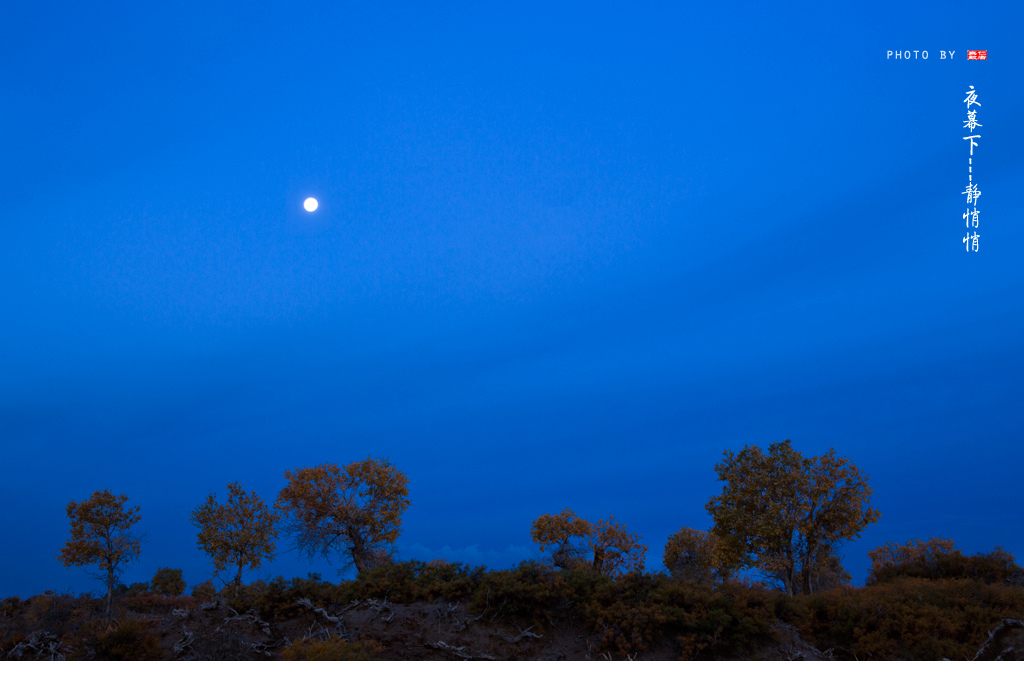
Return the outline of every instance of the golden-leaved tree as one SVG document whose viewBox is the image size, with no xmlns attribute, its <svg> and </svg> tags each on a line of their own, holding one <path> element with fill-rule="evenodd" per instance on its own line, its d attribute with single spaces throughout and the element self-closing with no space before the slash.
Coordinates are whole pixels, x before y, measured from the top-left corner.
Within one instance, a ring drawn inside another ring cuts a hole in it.
<svg viewBox="0 0 1024 683">
<path fill-rule="evenodd" d="M 598 573 L 612 575 L 617 575 L 633 572 L 640 572 L 644 569 L 645 557 L 648 548 L 640 543 L 640 535 L 628 533 L 625 526 L 615 521 L 613 516 L 606 520 L 600 520 L 594 526 L 594 531 L 589 540 L 592 556 L 592 569 Z"/>
<path fill-rule="evenodd" d="M 553 566 L 566 570 L 585 566 L 601 574 L 614 575 L 643 570 L 647 547 L 640 544 L 640 537 L 627 531 L 626 527 L 611 518 L 592 523 L 578 516 L 570 509 L 565 509 L 562 513 L 541 515 L 532 523 L 531 538 L 540 545 L 540 551 L 551 549 Z"/>
<path fill-rule="evenodd" d="M 174 596 L 178 596 L 183 593 L 186 587 L 186 583 L 183 578 L 183 570 L 161 567 L 156 572 L 150 583 L 150 590 L 157 595 Z"/>
<path fill-rule="evenodd" d="M 198 529 L 198 546 L 211 557 L 217 574 L 226 571 L 229 566 L 236 569 L 233 581 L 236 590 L 241 585 L 243 569 L 247 567 L 253 570 L 259 568 L 264 560 L 272 561 L 276 551 L 275 542 L 278 532 L 275 526 L 281 516 L 270 507 L 254 492 L 245 492 L 238 482 L 228 484 L 228 500 L 223 504 L 217 502 L 215 494 L 209 494 L 206 501 L 191 513 L 191 521 Z"/>
<path fill-rule="evenodd" d="M 663 554 L 663 563 L 672 576 L 696 582 L 707 582 L 719 578 L 727 578 L 731 572 L 731 568 L 723 564 L 718 539 L 711 533 L 684 527 L 668 537 Z"/>
<path fill-rule="evenodd" d="M 754 568 L 779 582 L 786 594 L 809 593 L 833 583 L 844 575 L 835 552 L 841 542 L 858 537 L 863 529 L 880 519 L 879 511 L 867 506 L 872 492 L 863 473 L 847 459 L 837 457 L 833 448 L 821 456 L 806 458 L 792 449 L 790 440 L 770 444 L 768 454 L 756 446 L 746 446 L 738 453 L 726 450 L 722 462 L 715 467 L 719 480 L 725 482 L 722 493 L 712 498 L 706 506 L 714 521 L 712 532 L 720 541 L 721 560 L 724 564 Z"/>
<path fill-rule="evenodd" d="M 586 520 L 577 516 L 572 510 L 567 508 L 561 513 L 553 515 L 545 514 L 534 520 L 531 530 L 531 537 L 534 542 L 538 543 L 542 552 L 550 549 L 552 554 L 551 561 L 554 567 L 567 570 L 577 567 L 585 563 L 588 552 L 587 541 L 593 533 L 593 525 Z"/>
<path fill-rule="evenodd" d="M 103 579 L 107 587 L 106 612 L 110 616 L 115 583 L 126 566 L 140 554 L 142 537 L 130 529 L 141 520 L 139 506 L 125 508 L 128 498 L 124 495 L 114 495 L 107 489 L 95 492 L 85 501 L 67 503 L 66 514 L 70 521 L 71 536 L 61 549 L 58 558 L 66 567 L 97 565 L 99 572 L 98 578 Z"/>
<path fill-rule="evenodd" d="M 409 507 L 407 477 L 388 461 L 369 458 L 340 467 L 332 463 L 285 472 L 287 484 L 279 494 L 276 505 L 283 515 L 285 528 L 295 539 L 297 548 L 307 556 L 342 557 L 343 569 L 354 565 L 358 574 L 391 561 L 401 525 L 401 515 Z"/>
</svg>

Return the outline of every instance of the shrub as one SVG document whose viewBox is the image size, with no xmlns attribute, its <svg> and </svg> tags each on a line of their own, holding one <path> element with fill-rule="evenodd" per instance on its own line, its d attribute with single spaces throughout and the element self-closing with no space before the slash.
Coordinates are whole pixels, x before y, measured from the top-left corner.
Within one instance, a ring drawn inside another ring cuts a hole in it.
<svg viewBox="0 0 1024 683">
<path fill-rule="evenodd" d="M 172 596 L 179 596 L 184 592 L 186 585 L 182 575 L 183 573 L 181 569 L 162 568 L 158 569 L 150 583 L 152 592 L 159 595 Z"/>
<path fill-rule="evenodd" d="M 524 620 L 541 628 L 553 620 L 560 608 L 568 607 L 565 576 L 540 562 L 524 561 L 516 569 L 493 571 L 484 574 L 472 598 L 471 609 L 480 615 L 486 611 L 492 620 L 501 619 Z"/>
<path fill-rule="evenodd" d="M 632 657 L 658 644 L 662 651 L 676 646 L 682 659 L 750 657 L 771 639 L 772 626 L 779 619 L 781 594 L 729 580 L 715 587 L 659 574 L 633 572 L 615 577 L 599 574 L 586 567 L 557 571 L 540 563 L 524 562 L 515 570 L 493 571 L 484 576 L 473 598 L 470 610 L 521 625 L 525 622 L 542 628 L 549 623 L 582 621 L 582 626 L 600 637 L 599 651 Z"/>
<path fill-rule="evenodd" d="M 286 620 L 306 613 L 306 608 L 296 603 L 301 599 L 309 599 L 314 605 L 326 607 L 332 603 L 351 601 L 342 597 L 339 587 L 321 580 L 318 574 L 310 574 L 308 578 L 297 578 L 289 579 L 279 576 L 269 582 L 258 580 L 246 585 L 227 584 L 220 592 L 221 599 L 238 612 L 243 613 L 255 609 L 264 620 Z"/>
<path fill-rule="evenodd" d="M 36 631 L 47 632 L 63 641 L 61 652 L 71 658 L 80 653 L 76 640 L 76 635 L 84 624 L 88 623 L 104 610 L 105 600 L 88 597 L 74 597 L 71 593 L 57 594 L 51 590 L 23 601 L 11 599 L 4 604 L 12 606 L 8 615 L 11 621 L 4 625 L 3 631 L 10 629 L 16 634 L 22 635 L 13 642 L 7 640 L 8 644 L 5 649 L 9 650 L 17 641 Z"/>
<path fill-rule="evenodd" d="M 797 599 L 804 607 L 795 614 L 793 622 L 810 642 L 820 649 L 833 648 L 837 654 L 851 659 L 906 660 L 970 659 L 986 639 L 986 632 L 1008 615 L 1020 615 L 1024 610 L 1024 589 L 996 584 L 990 586 L 980 579 L 938 579 L 897 576 L 860 589 L 840 588 Z"/>
<path fill-rule="evenodd" d="M 321 641 L 295 642 L 283 649 L 281 653 L 284 660 L 289 661 L 365 661 L 378 659 L 383 650 L 383 646 L 378 641 L 364 639 L 354 642 L 345 641 L 337 636 L 332 636 L 328 639 Z"/>
<path fill-rule="evenodd" d="M 0 615 L 7 616 L 13 616 L 21 603 L 19 596 L 13 596 L 3 599 L 0 603 Z"/>
<path fill-rule="evenodd" d="M 135 619 L 124 619 L 97 638 L 95 648 L 95 659 L 106 661 L 132 661 L 157 660 L 162 658 L 162 654 L 157 636 L 145 622 Z"/>
<path fill-rule="evenodd" d="M 43 630 L 59 635 L 63 632 L 65 625 L 75 606 L 75 597 L 70 593 L 57 594 L 53 591 L 45 591 L 44 593 L 28 599 L 24 603 L 27 608 L 24 614 L 23 621 L 28 631 Z"/>
<path fill-rule="evenodd" d="M 373 597 L 380 598 L 386 597 L 393 602 L 406 603 L 417 601 L 420 593 L 416 586 L 416 578 L 423 564 L 417 561 L 411 561 L 376 567 L 362 572 L 355 580 L 343 583 L 339 591 L 344 597 L 342 602 Z"/>
<path fill-rule="evenodd" d="M 748 657 L 769 639 L 772 624 L 776 621 L 777 601 L 784 599 L 780 594 L 728 580 L 717 588 L 667 576 L 633 573 L 615 582 L 590 584 L 590 595 L 576 590 L 575 601 L 587 620 L 587 625 L 601 635 L 601 648 L 632 656 L 649 648 L 656 642 L 676 643 L 681 659 L 711 659 Z"/>
<path fill-rule="evenodd" d="M 664 605 L 653 594 L 655 587 L 665 581 L 664 577 L 639 573 L 630 573 L 616 581 L 593 579 L 576 571 L 570 580 L 574 595 L 574 601 L 592 629 L 601 636 L 600 650 L 605 651 L 617 650 L 623 656 L 633 656 L 646 649 L 660 635 L 662 628 L 671 618 Z"/>
<path fill-rule="evenodd" d="M 420 588 L 421 599 L 430 601 L 441 599 L 448 601 L 455 601 L 465 599 L 472 595 L 487 570 L 481 566 L 473 568 L 466 564 L 441 560 L 434 560 L 420 568 L 417 577 L 417 583 Z"/>
<path fill-rule="evenodd" d="M 257 580 L 247 584 L 240 584 L 233 582 L 224 585 L 217 594 L 222 601 L 240 613 L 244 613 L 254 608 L 268 589 L 267 581 Z"/>
<path fill-rule="evenodd" d="M 197 601 L 194 597 L 157 595 L 146 593 L 120 599 L 120 605 L 124 608 L 138 613 L 149 614 L 168 614 L 177 609 L 194 609 L 197 605 Z"/>
<path fill-rule="evenodd" d="M 217 594 L 217 590 L 214 584 L 210 579 L 192 587 L 191 596 L 200 602 L 207 602 L 213 599 Z"/>
<path fill-rule="evenodd" d="M 469 598 L 476 589 L 485 573 L 485 567 L 471 568 L 466 564 L 442 561 L 429 563 L 413 560 L 378 567 L 365 571 L 354 580 L 332 588 L 331 593 L 335 602 L 344 603 L 357 599 L 386 597 L 394 603 L 405 603 L 443 599 L 453 601 Z"/>
<path fill-rule="evenodd" d="M 680 643 L 683 658 L 692 659 L 701 658 L 716 659 L 749 658 L 756 650 L 771 640 L 771 631 L 780 611 L 787 598 L 779 592 L 766 590 L 762 587 L 741 582 L 728 581 L 715 591 L 701 590 L 683 586 L 684 624 L 691 646 L 698 645 L 691 653 Z M 671 604 L 678 604 L 670 593 L 662 599 Z"/>
<path fill-rule="evenodd" d="M 932 538 L 927 541 L 913 540 L 902 546 L 892 542 L 868 552 L 872 565 L 867 581 L 868 585 L 903 577 L 931 579 L 976 578 L 988 583 L 1004 582 L 1023 571 L 1015 562 L 1013 555 L 998 547 L 988 553 L 978 553 L 969 557 L 954 547 L 953 540 Z"/>
<path fill-rule="evenodd" d="M 0 658 L 11 659 L 11 651 L 29 635 L 22 631 L 15 630 L 15 631 L 0 633 Z"/>
<path fill-rule="evenodd" d="M 128 586 L 118 597 L 132 597 L 144 594 L 148 594 L 150 591 L 150 587 L 148 583 L 144 582 L 136 582 Z"/>
<path fill-rule="evenodd" d="M 318 575 L 312 575 L 307 579 L 295 578 L 287 580 L 280 576 L 267 583 L 259 582 L 263 589 L 257 593 L 248 585 L 240 592 L 251 601 L 247 607 L 254 607 L 264 620 L 283 620 L 292 618 L 304 613 L 306 609 L 296 603 L 303 598 L 310 599 L 315 605 L 324 606 L 331 602 L 331 584 L 321 581 Z"/>
</svg>

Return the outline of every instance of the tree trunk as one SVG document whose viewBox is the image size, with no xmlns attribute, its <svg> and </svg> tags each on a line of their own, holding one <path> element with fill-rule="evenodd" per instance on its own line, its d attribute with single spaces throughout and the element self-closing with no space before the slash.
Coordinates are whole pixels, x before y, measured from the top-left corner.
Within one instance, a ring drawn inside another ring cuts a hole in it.
<svg viewBox="0 0 1024 683">
<path fill-rule="evenodd" d="M 113 568 L 109 568 L 108 573 L 107 582 L 108 590 L 106 602 L 106 612 L 108 620 L 110 619 L 112 610 L 112 596 L 114 588 L 114 573 Z"/>
<path fill-rule="evenodd" d="M 802 591 L 805 594 L 811 594 L 811 570 L 810 553 L 806 553 L 802 562 L 803 565 L 801 569 Z"/>
<path fill-rule="evenodd" d="M 787 595 L 792 596 L 796 594 L 797 580 L 792 547 L 786 548 L 785 559 L 785 565 L 783 569 L 784 577 L 784 587 Z"/>
<path fill-rule="evenodd" d="M 112 596 L 114 588 L 115 571 L 115 567 L 113 559 L 113 551 L 109 527 L 105 532 L 106 554 L 105 558 L 107 563 L 107 585 L 108 589 L 106 610 L 108 621 L 111 619 L 112 609 Z"/>
<path fill-rule="evenodd" d="M 818 552 L 816 541 L 807 540 L 806 547 L 802 559 L 801 575 L 802 581 L 802 590 L 804 594 L 809 594 L 812 592 L 811 587 L 811 582 L 813 566 L 813 562 L 812 558 L 816 557 Z"/>
<path fill-rule="evenodd" d="M 366 548 L 364 539 L 356 532 L 350 530 L 348 535 L 352 544 L 351 550 L 352 554 L 353 562 L 356 568 L 357 574 L 361 575 L 368 569 Z"/>
<path fill-rule="evenodd" d="M 801 575 L 802 573 L 802 589 L 805 594 L 811 594 L 811 573 L 813 569 L 814 560 L 817 556 L 818 550 L 816 536 L 814 529 L 817 525 L 815 515 L 817 507 L 817 500 L 815 500 L 811 506 L 806 518 L 810 532 L 805 534 L 804 553 L 802 560 Z"/>
</svg>

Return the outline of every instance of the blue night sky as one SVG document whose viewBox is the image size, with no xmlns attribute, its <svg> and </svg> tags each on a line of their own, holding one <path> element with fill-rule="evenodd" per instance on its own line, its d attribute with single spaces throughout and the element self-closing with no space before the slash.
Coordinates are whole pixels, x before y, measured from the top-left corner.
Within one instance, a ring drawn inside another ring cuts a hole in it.
<svg viewBox="0 0 1024 683">
<path fill-rule="evenodd" d="M 1021 8 L 1019 4 L 891 3 L 594 5 L 414 6 L 329 3 L 6 3 L 0 18 L 0 326 L 0 595 L 102 589 L 83 570 L 63 568 L 54 557 L 69 534 L 64 505 L 107 487 L 141 507 L 145 545 L 123 581 L 147 581 L 158 566 L 182 567 L 189 585 L 208 579 L 213 568 L 199 548 L 188 514 L 213 491 L 222 501 L 232 480 L 273 500 L 290 468 L 389 457 L 411 480 L 398 556 L 404 559 L 444 558 L 503 569 L 539 555 L 528 534 L 533 518 L 569 507 L 593 521 L 613 515 L 648 544 L 647 568 L 658 571 L 665 539 L 680 527 L 709 528 L 705 502 L 722 489 L 713 470 L 724 450 L 788 439 L 807 456 L 834 448 L 869 475 L 881 521 L 841 549 L 856 584 L 865 580 L 868 550 L 886 542 L 943 535 L 970 553 L 1002 546 L 1024 560 L 1021 459 L 1024 169 Z M 965 91 L 978 91 L 979 251 L 964 249 L 968 157 Z M 247 578 L 337 573 L 290 551 Z M 896 61 L 886 51 L 917 49 L 930 57 Z M 966 62 L 967 49 L 988 49 L 989 60 Z M 301 209 L 310 194 L 321 202 L 314 215 Z"/>
</svg>

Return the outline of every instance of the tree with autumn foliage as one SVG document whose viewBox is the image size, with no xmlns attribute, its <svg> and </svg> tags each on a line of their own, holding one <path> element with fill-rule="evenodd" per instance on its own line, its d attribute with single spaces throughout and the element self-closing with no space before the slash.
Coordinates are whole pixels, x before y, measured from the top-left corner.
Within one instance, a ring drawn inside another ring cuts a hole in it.
<svg viewBox="0 0 1024 683">
<path fill-rule="evenodd" d="M 542 552 L 551 549 L 552 556 L 551 561 L 554 567 L 567 570 L 585 564 L 588 551 L 587 541 L 593 533 L 593 525 L 586 520 L 577 516 L 572 510 L 567 508 L 557 515 L 543 514 L 532 523 L 531 536 L 532 540 L 539 544 Z"/>
<path fill-rule="evenodd" d="M 663 563 L 672 576 L 695 582 L 707 582 L 718 578 L 723 579 L 728 577 L 732 568 L 723 564 L 719 540 L 711 533 L 684 527 L 669 536 L 664 549 Z"/>
<path fill-rule="evenodd" d="M 712 498 L 706 506 L 714 521 L 713 533 L 720 541 L 721 559 L 728 564 L 753 568 L 778 581 L 787 594 L 810 593 L 835 580 L 838 561 L 835 549 L 844 541 L 858 537 L 864 528 L 880 519 L 879 511 L 867 506 L 872 492 L 863 473 L 847 459 L 837 457 L 833 448 L 821 456 L 806 458 L 792 449 L 790 440 L 770 444 L 768 454 L 756 446 L 746 446 L 738 453 L 725 450 L 723 461 L 715 467 L 719 480 L 725 482 L 722 493 Z"/>
<path fill-rule="evenodd" d="M 592 569 L 599 574 L 617 575 L 633 572 L 640 572 L 644 569 L 645 557 L 648 548 L 640 543 L 640 535 L 628 533 L 625 526 L 611 518 L 607 520 L 601 520 L 596 523 L 589 542 L 592 553 Z"/>
<path fill-rule="evenodd" d="M 149 584 L 151 592 L 156 594 L 175 597 L 181 595 L 186 588 L 186 584 L 183 578 L 183 571 L 180 569 L 174 569 L 163 567 L 157 569 L 157 571 Z"/>
<path fill-rule="evenodd" d="M 333 556 L 341 556 L 344 562 L 343 569 L 353 565 L 359 574 L 376 566 L 390 562 L 400 530 L 402 513 L 409 507 L 407 477 L 388 461 L 369 458 L 340 467 L 335 464 L 327 464 L 285 472 L 287 484 L 279 494 L 276 506 L 285 518 L 285 527 L 295 538 L 297 548 L 310 557 L 321 555 L 329 559 Z"/>
<path fill-rule="evenodd" d="M 241 584 L 243 568 L 258 569 L 264 560 L 272 561 L 276 551 L 275 543 L 278 533 L 275 525 L 281 517 L 254 492 L 245 492 L 238 482 L 228 484 L 228 497 L 225 504 L 218 503 L 215 494 L 209 494 L 206 501 L 191 513 L 191 521 L 198 529 L 198 546 L 211 557 L 217 574 L 224 572 L 228 567 L 237 568 L 232 582 L 237 590 Z"/>
<path fill-rule="evenodd" d="M 113 494 L 107 489 L 95 492 L 85 501 L 67 503 L 66 512 L 71 524 L 71 537 L 61 549 L 58 558 L 66 567 L 97 565 L 99 573 L 96 577 L 105 581 L 107 587 L 106 604 L 106 614 L 110 615 L 115 584 L 126 566 L 140 555 L 142 537 L 132 531 L 132 527 L 141 520 L 140 509 L 136 506 L 126 508 L 127 496 Z"/>
<path fill-rule="evenodd" d="M 539 544 L 542 552 L 550 548 L 552 553 L 551 562 L 554 567 L 567 570 L 582 567 L 588 567 L 601 574 L 614 575 L 643 570 L 647 547 L 640 544 L 640 537 L 627 531 L 625 527 L 612 518 L 592 523 L 578 516 L 570 508 L 557 515 L 544 514 L 537 518 L 532 525 L 531 538 Z"/>
</svg>

